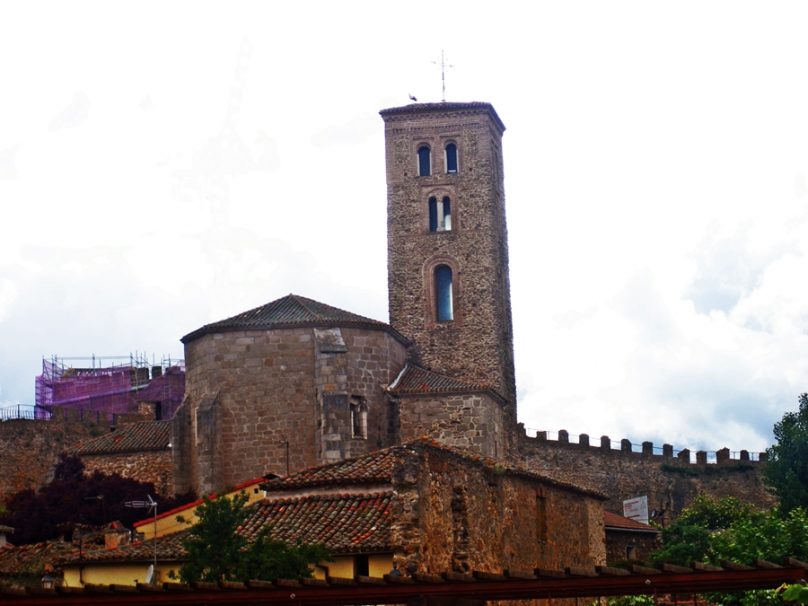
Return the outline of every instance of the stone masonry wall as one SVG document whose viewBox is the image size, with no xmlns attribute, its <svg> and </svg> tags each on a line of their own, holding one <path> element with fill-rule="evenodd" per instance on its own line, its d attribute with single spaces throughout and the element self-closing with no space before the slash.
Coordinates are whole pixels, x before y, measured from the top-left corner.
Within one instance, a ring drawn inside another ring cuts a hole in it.
<svg viewBox="0 0 808 606">
<path fill-rule="evenodd" d="M 60 454 L 73 449 L 82 441 L 106 429 L 92 425 L 70 420 L 19 420 L 0 421 L 0 503 L 15 492 L 25 489 L 36 489 L 52 479 L 53 471 Z"/>
<path fill-rule="evenodd" d="M 648 561 L 650 555 L 660 547 L 660 537 L 654 534 L 622 531 L 607 528 L 606 535 L 606 557 L 608 565 L 615 565 L 619 566 L 627 561 Z"/>
<path fill-rule="evenodd" d="M 393 381 L 404 365 L 407 352 L 405 347 L 386 332 L 351 328 L 338 329 L 347 350 L 343 353 L 331 353 L 320 351 L 319 347 L 315 350 L 317 398 L 320 406 L 317 439 L 317 454 L 319 464 L 360 456 L 392 444 L 394 423 L 384 389 Z M 354 434 L 350 407 L 354 403 L 365 409 L 364 436 Z M 336 404 L 326 410 L 328 401 Z"/>
<path fill-rule="evenodd" d="M 440 373 L 470 378 L 494 386 L 508 401 L 508 414 L 516 418 L 516 401 L 513 358 L 513 343 L 508 275 L 508 256 L 502 171 L 501 124 L 491 116 L 492 108 L 486 104 L 454 104 L 416 105 L 382 112 L 385 122 L 388 199 L 388 283 L 390 322 L 398 331 L 414 339 L 422 364 Z M 447 322 L 436 322 L 433 278 L 435 266 L 446 264 L 453 270 L 454 320 Z M 452 230 L 429 232 L 428 201 L 431 196 L 441 200 L 448 195 L 452 206 Z M 423 143 L 429 145 L 432 155 L 432 175 L 417 176 L 416 166 L 417 150 Z M 448 142 L 457 144 L 459 164 L 457 173 L 446 174 L 443 151 Z"/>
<path fill-rule="evenodd" d="M 401 396 L 398 401 L 399 425 L 399 442 L 404 443 L 427 436 L 449 446 L 468 450 L 489 458 L 504 459 L 508 450 L 507 440 L 508 436 L 506 421 L 502 405 L 486 393 L 437 396 Z"/>
<path fill-rule="evenodd" d="M 403 365 L 405 348 L 385 331 L 366 329 L 341 329 L 345 352 L 324 354 L 318 344 L 313 327 L 227 332 L 207 335 L 186 344 L 186 401 L 180 409 L 174 425 L 177 490 L 194 488 L 199 494 L 220 489 L 269 473 L 284 475 L 324 462 L 336 452 L 339 457 L 354 456 L 389 444 L 387 403 L 383 391 Z M 324 418 L 319 402 L 328 395 L 360 398 L 368 410 L 367 438 L 355 439 L 340 418 Z M 329 444 L 322 443 L 321 432 L 327 433 Z M 182 466 L 190 466 L 190 474 L 184 471 Z"/>
<path fill-rule="evenodd" d="M 186 344 L 186 401 L 183 406 L 189 406 L 192 487 L 201 494 L 231 486 L 269 472 L 286 475 L 287 444 L 290 472 L 312 466 L 317 462 L 314 446 L 316 426 L 313 397 L 315 392 L 313 335 L 311 328 L 268 331 L 239 331 L 210 334 Z M 210 459 L 199 457 L 199 442 L 209 442 Z"/>
<path fill-rule="evenodd" d="M 538 472 L 591 487 L 610 496 L 604 506 L 608 510 L 622 515 L 622 500 L 644 495 L 648 497 L 649 513 L 653 508 L 664 512 L 664 523 L 670 522 L 701 493 L 715 497 L 733 496 L 764 509 L 776 504 L 776 498 L 765 488 L 761 473 L 763 462 L 728 459 L 729 451 L 719 451 L 719 463 L 706 464 L 706 454 L 699 454 L 700 463 L 690 463 L 688 450 L 679 457 L 673 457 L 672 447 L 666 447 L 667 455 L 654 454 L 651 443 L 645 443 L 643 452 L 631 452 L 631 444 L 624 440 L 622 450 L 612 449 L 610 440 L 604 437 L 603 444 L 586 445 L 526 437 L 523 429 L 517 440 L 518 457 L 524 465 Z"/>
<path fill-rule="evenodd" d="M 529 570 L 536 568 L 562 569 L 568 566 L 589 566 L 605 564 L 605 552 L 602 505 L 599 498 L 542 481 L 481 465 L 430 449 L 423 449 L 397 466 L 393 481 L 397 496 L 394 514 L 397 523 L 393 530 L 393 544 L 402 545 L 402 563 L 422 572 L 437 573 L 447 570 L 466 572 L 473 570 L 499 572 L 504 569 Z"/>
<path fill-rule="evenodd" d="M 174 495 L 173 469 L 170 449 L 161 451 L 95 455 L 83 455 L 81 459 L 85 466 L 85 473 L 89 475 L 97 471 L 107 475 L 117 474 L 125 478 L 129 478 L 142 482 L 153 483 L 159 495 L 167 496 Z"/>
</svg>

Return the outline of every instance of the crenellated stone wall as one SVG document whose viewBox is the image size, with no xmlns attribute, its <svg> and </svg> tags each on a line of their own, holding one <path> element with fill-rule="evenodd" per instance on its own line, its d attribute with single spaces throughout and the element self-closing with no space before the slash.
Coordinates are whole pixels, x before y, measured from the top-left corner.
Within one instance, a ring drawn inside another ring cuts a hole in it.
<svg viewBox="0 0 808 606">
<path fill-rule="evenodd" d="M 622 440 L 620 449 L 613 449 L 610 437 L 604 436 L 594 445 L 584 433 L 579 438 L 579 443 L 570 443 L 567 431 L 560 431 L 558 440 L 548 440 L 545 432 L 539 432 L 538 438 L 528 437 L 520 424 L 516 434 L 516 457 L 521 463 L 538 472 L 591 487 L 608 495 L 605 509 L 621 514 L 623 500 L 644 495 L 648 497 L 649 511 L 655 509 L 661 513 L 658 522 L 666 523 L 672 520 L 700 494 L 716 497 L 734 496 L 761 508 L 767 508 L 776 504 L 776 499 L 763 483 L 762 470 L 765 463 L 765 453 L 760 453 L 757 462 L 744 450 L 738 459 L 731 459 L 729 449 L 718 450 L 715 463 L 708 463 L 708 453 L 703 451 L 696 452 L 696 463 L 691 463 L 691 451 L 684 450 L 675 455 L 672 445 L 663 445 L 661 454 L 656 454 L 652 443 L 644 441 L 641 452 L 634 452 L 629 440 Z"/>
</svg>

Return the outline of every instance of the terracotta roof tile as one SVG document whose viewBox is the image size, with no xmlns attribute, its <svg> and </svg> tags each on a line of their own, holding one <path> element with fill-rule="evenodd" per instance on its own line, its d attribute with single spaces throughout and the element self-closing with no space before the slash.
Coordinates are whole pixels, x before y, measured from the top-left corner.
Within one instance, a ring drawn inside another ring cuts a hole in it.
<svg viewBox="0 0 808 606">
<path fill-rule="evenodd" d="M 85 562 L 151 562 L 154 557 L 154 543 L 148 539 L 147 541 L 137 541 L 111 549 L 102 548 L 93 550 L 86 550 L 81 558 Z M 180 561 L 187 555 L 181 541 L 187 536 L 187 530 L 159 538 L 157 542 L 157 553 L 159 561 Z M 79 558 L 78 549 L 74 548 L 71 552 L 61 559 L 59 563 L 77 562 Z"/>
<path fill-rule="evenodd" d="M 400 447 L 391 447 L 386 449 L 375 451 L 367 455 L 330 464 L 304 470 L 289 476 L 272 480 L 262 485 L 269 492 L 303 487 L 377 484 L 390 482 L 396 457 Z"/>
<path fill-rule="evenodd" d="M 656 528 L 650 525 L 642 523 L 637 521 L 608 511 L 604 511 L 604 522 L 606 527 L 610 529 L 640 531 L 644 531 L 650 533 L 659 533 L 660 531 Z"/>
<path fill-rule="evenodd" d="M 250 540 L 254 540 L 262 530 L 267 530 L 270 537 L 289 543 L 324 543 L 334 554 L 376 552 L 390 549 L 390 536 L 392 491 L 384 493 L 318 496 L 310 496 L 272 500 L 266 499 L 250 506 L 250 516 L 239 531 Z M 85 552 L 82 559 L 86 562 L 151 561 L 154 556 L 154 543 L 150 541 L 138 541 L 112 550 L 102 549 Z M 187 530 L 159 538 L 157 542 L 158 559 L 162 561 L 181 561 L 187 554 L 181 542 L 189 535 Z M 78 558 L 78 553 L 74 550 L 62 561 L 75 562 Z"/>
<path fill-rule="evenodd" d="M 408 362 L 405 367 L 393 383 L 388 387 L 388 391 L 395 394 L 463 393 L 485 391 L 494 391 L 491 385 L 479 383 L 464 379 L 446 376 Z"/>
<path fill-rule="evenodd" d="M 25 574 L 42 574 L 45 565 L 53 562 L 69 554 L 74 548 L 71 543 L 59 541 L 50 541 L 17 546 L 7 545 L 0 549 L 0 574 L 6 575 Z"/>
<path fill-rule="evenodd" d="M 391 509 L 393 495 L 392 491 L 376 494 L 364 494 L 313 496 L 275 500 L 265 499 L 254 506 L 255 511 L 241 531 L 252 540 L 263 530 L 268 529 L 271 537 L 289 543 L 301 542 L 306 544 L 321 542 L 334 553 L 374 552 L 391 549 L 390 529 L 392 516 Z"/>
<path fill-rule="evenodd" d="M 297 295 L 291 294 L 261 306 L 241 313 L 229 318 L 206 325 L 188 334 L 180 340 L 185 344 L 206 334 L 238 330 L 260 330 L 307 326 L 322 326 L 361 327 L 386 331 L 404 343 L 408 343 L 407 339 L 394 330 L 389 324 L 368 318 Z"/>
<path fill-rule="evenodd" d="M 85 441 L 74 452 L 79 455 L 92 455 L 166 450 L 171 439 L 171 428 L 170 421 L 165 421 L 148 421 L 135 423 L 119 427 L 116 431 Z"/>
</svg>

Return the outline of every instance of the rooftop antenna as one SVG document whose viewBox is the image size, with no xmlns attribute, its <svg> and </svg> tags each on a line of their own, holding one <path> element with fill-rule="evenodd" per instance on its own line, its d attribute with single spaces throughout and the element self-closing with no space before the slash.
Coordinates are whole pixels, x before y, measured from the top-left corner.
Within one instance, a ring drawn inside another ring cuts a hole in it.
<svg viewBox="0 0 808 606">
<path fill-rule="evenodd" d="M 158 502 L 153 499 L 148 493 L 146 501 L 140 500 L 125 501 L 124 506 L 129 508 L 153 510 L 154 516 L 153 520 L 154 524 L 153 533 L 153 562 L 147 571 L 147 583 L 153 584 L 156 579 L 157 561 L 157 528 L 158 506 Z"/>
<path fill-rule="evenodd" d="M 455 66 L 448 63 L 448 66 L 445 62 L 445 58 L 444 51 L 442 48 L 441 53 L 440 63 L 441 71 L 442 95 L 442 102 L 446 103 L 445 82 L 445 74 L 446 68 L 452 68 Z M 437 65 L 439 63 L 436 61 L 432 61 L 432 63 Z"/>
</svg>

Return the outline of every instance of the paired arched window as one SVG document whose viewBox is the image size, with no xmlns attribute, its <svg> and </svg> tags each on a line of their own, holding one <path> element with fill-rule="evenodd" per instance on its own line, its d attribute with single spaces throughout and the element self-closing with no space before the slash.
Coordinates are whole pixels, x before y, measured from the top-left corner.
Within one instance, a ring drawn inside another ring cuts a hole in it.
<svg viewBox="0 0 808 606">
<path fill-rule="evenodd" d="M 418 157 L 418 176 L 430 176 L 431 172 L 431 152 L 429 146 L 425 145 L 421 145 L 418 149 L 417 155 Z"/>
<path fill-rule="evenodd" d="M 447 265 L 437 265 L 434 270 L 435 306 L 435 316 L 437 322 L 447 322 L 454 320 L 453 309 L 453 280 L 452 269 Z"/>
<path fill-rule="evenodd" d="M 450 231 L 452 227 L 451 202 L 449 196 L 444 196 L 440 201 L 435 197 L 430 197 L 428 201 L 429 209 L 429 228 L 430 232 L 445 231 Z"/>
<path fill-rule="evenodd" d="M 458 161 L 457 148 L 456 144 L 452 143 L 448 143 L 445 148 L 445 164 L 447 173 L 458 173 Z"/>
</svg>

